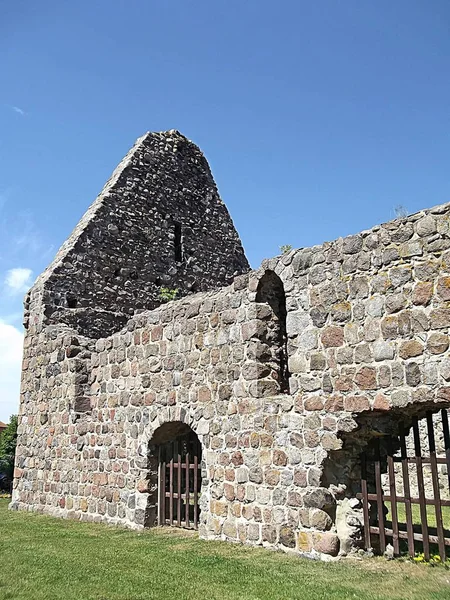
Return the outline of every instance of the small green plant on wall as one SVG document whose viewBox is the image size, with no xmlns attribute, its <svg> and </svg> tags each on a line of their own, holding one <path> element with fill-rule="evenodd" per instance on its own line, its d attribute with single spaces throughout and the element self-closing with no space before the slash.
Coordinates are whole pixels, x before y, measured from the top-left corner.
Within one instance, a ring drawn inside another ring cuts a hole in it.
<svg viewBox="0 0 450 600">
<path fill-rule="evenodd" d="M 160 290 L 159 295 L 159 299 L 163 302 L 168 302 L 176 299 L 176 298 L 178 294 L 178 290 L 177 288 L 173 289 L 164 287 L 161 287 Z"/>
<path fill-rule="evenodd" d="M 280 249 L 283 254 L 289 253 L 292 249 L 292 245 L 288 244 L 285 244 L 280 246 Z"/>
</svg>

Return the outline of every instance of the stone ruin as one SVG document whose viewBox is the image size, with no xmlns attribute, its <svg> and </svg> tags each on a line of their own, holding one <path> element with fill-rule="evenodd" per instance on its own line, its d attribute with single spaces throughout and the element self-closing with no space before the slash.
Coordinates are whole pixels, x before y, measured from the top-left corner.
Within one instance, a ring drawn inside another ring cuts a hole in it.
<svg viewBox="0 0 450 600">
<path fill-rule="evenodd" d="M 412 418 L 450 406 L 450 361 L 448 357 L 450 316 L 450 205 L 439 206 L 330 243 L 292 251 L 263 262 L 259 269 L 251 271 L 229 213 L 221 200 L 208 165 L 199 149 L 177 131 L 144 134 L 128 153 L 46 271 L 39 278 L 25 298 L 25 338 L 15 477 L 11 507 L 84 521 L 101 521 L 141 529 L 158 523 L 158 477 L 153 450 L 164 433 L 176 436 L 179 428 L 195 432 L 202 449 L 199 536 L 263 546 L 326 559 L 355 551 L 361 546 L 360 453 L 373 438 L 389 434 L 400 423 L 409 428 Z"/>
</svg>

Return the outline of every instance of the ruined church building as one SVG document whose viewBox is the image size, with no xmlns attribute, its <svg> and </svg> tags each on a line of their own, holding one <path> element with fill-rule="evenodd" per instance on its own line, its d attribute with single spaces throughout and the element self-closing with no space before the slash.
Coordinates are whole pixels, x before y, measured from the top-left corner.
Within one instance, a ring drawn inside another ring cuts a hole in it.
<svg viewBox="0 0 450 600">
<path fill-rule="evenodd" d="M 268 547 L 325 559 L 366 548 L 372 543 L 367 527 L 378 519 L 363 498 L 373 501 L 377 481 L 387 469 L 385 440 L 408 432 L 419 419 L 439 417 L 445 446 L 447 409 L 450 405 L 450 361 L 448 357 L 450 316 L 450 205 L 439 206 L 330 243 L 289 252 L 263 262 L 259 269 L 251 271 L 238 235 L 217 190 L 206 159 L 195 144 L 175 130 L 146 134 L 136 141 L 45 272 L 37 280 L 25 299 L 25 338 L 15 477 L 11 507 L 84 521 L 102 521 L 138 529 L 160 525 L 196 528 L 202 538 L 226 540 Z M 375 445 L 381 454 L 368 474 L 360 457 Z"/>
</svg>

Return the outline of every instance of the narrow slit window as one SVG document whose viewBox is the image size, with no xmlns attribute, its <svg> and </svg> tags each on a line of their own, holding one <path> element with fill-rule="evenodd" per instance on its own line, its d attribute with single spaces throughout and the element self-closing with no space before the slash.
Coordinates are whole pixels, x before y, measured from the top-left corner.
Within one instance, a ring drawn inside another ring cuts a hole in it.
<svg viewBox="0 0 450 600">
<path fill-rule="evenodd" d="M 77 308 L 77 304 L 78 304 L 76 297 L 70 294 L 67 294 L 66 297 L 66 303 L 68 308 Z"/>
<path fill-rule="evenodd" d="M 174 246 L 175 262 L 182 262 L 183 258 L 182 235 L 181 224 L 175 221 L 174 226 Z"/>
</svg>

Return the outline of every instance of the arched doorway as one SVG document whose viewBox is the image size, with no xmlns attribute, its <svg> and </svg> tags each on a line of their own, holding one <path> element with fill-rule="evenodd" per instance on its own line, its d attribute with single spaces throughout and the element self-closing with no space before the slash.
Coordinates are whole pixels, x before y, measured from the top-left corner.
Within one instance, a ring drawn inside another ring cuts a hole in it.
<svg viewBox="0 0 450 600">
<path fill-rule="evenodd" d="M 199 520 L 199 499 L 201 491 L 201 462 L 202 454 L 200 442 L 195 432 L 187 425 L 179 421 L 162 424 L 155 432 L 150 442 L 150 454 L 153 464 L 157 465 L 158 486 L 157 491 L 157 523 L 161 526 L 172 526 L 197 529 Z"/>
</svg>

